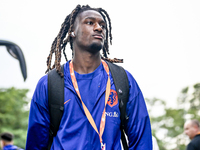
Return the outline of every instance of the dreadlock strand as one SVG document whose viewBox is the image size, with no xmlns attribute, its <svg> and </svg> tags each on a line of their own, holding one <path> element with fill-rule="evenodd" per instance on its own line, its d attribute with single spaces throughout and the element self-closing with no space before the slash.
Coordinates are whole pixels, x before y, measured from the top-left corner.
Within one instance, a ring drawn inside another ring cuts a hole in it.
<svg viewBox="0 0 200 150">
<path fill-rule="evenodd" d="M 58 73 L 62 78 L 63 76 L 63 74 L 61 70 L 61 64 L 60 66 L 61 58 L 61 48 L 58 52 L 57 59 L 57 68 L 56 69 Z"/>
<path fill-rule="evenodd" d="M 112 36 L 111 31 L 112 29 L 111 24 L 111 20 L 108 14 L 104 9 L 100 8 L 100 12 L 101 10 L 106 16 L 109 22 L 109 30 L 110 42 L 111 46 L 112 44 Z"/>
<path fill-rule="evenodd" d="M 106 60 L 112 63 L 123 63 L 123 59 L 116 59 L 118 58 L 111 59 L 106 56 L 108 55 L 105 55 L 107 51 L 107 54 L 109 54 L 109 49 L 108 45 L 109 47 L 108 43 L 108 39 L 107 37 L 104 45 L 105 48 L 103 48 L 104 57 L 101 58 L 104 60 Z M 104 9 L 100 8 L 98 8 L 101 14 L 103 14 L 104 13 L 109 23 L 109 31 L 107 28 L 106 32 L 107 30 L 107 36 L 108 38 L 108 34 L 109 32 L 110 42 L 111 46 L 112 44 L 112 33 L 111 32 L 112 28 L 111 24 L 111 20 L 108 14 Z M 103 17 L 105 16 L 103 15 L 102 15 Z"/>
<path fill-rule="evenodd" d="M 77 9 L 78 11 L 80 6 L 79 4 L 72 12 L 71 14 L 71 18 L 69 17 L 70 15 L 67 16 L 64 23 L 63 24 L 61 30 L 58 35 L 59 40 L 57 41 L 56 50 L 57 53 L 56 54 L 55 63 L 56 69 L 58 73 L 61 77 L 63 77 L 63 73 L 61 71 L 61 64 L 60 66 L 61 58 L 61 53 L 63 46 L 60 46 L 63 44 L 63 40 L 68 32 L 68 36 L 66 42 L 64 41 L 66 47 L 67 42 L 69 42 L 69 40 L 68 40 L 71 34 L 71 32 L 76 15 L 75 17 L 74 15 L 76 11 L 78 13 Z M 70 22 L 69 20 L 70 18 Z M 66 55 L 65 56 L 66 58 Z"/>
<path fill-rule="evenodd" d="M 69 21 L 70 15 L 68 15 L 64 23 L 65 23 L 63 27 L 63 30 L 62 30 L 60 38 L 61 38 L 62 43 L 65 43 L 63 42 L 64 40 L 64 39 L 66 36 L 69 29 L 70 23 Z"/>
<path fill-rule="evenodd" d="M 57 72 L 60 73 L 58 74 L 62 76 L 60 77 L 63 77 L 63 73 L 61 71 L 60 60 L 61 62 L 61 49 L 62 51 L 60 44 L 61 46 L 61 39 L 60 39 L 57 41 L 56 50 L 55 63 Z"/>
<path fill-rule="evenodd" d="M 105 21 L 106 25 L 106 40 L 105 38 L 103 49 L 104 47 L 103 52 L 104 57 L 107 57 L 107 54 L 106 53 L 110 54 L 109 53 L 108 37 L 108 33 L 107 22 L 105 15 L 102 13 L 100 8 L 97 9 L 97 10 L 102 16 Z"/>
<path fill-rule="evenodd" d="M 58 35 L 53 42 L 52 45 L 50 53 L 47 59 L 47 69 L 45 73 L 46 73 L 50 70 L 54 68 L 53 66 L 51 69 L 51 62 L 53 53 L 56 52 L 56 48 L 58 43 L 57 39 L 59 39 L 60 34 L 61 34 L 63 29 L 64 23 L 61 25 L 61 28 Z M 56 57 L 57 57 L 55 53 L 55 59 L 56 61 Z"/>
<path fill-rule="evenodd" d="M 65 47 L 67 43 L 68 42 L 64 42 L 66 41 L 64 40 L 66 36 L 70 25 L 69 21 L 70 15 L 68 15 L 65 20 L 63 24 L 64 24 L 63 29 L 61 35 L 61 41 L 63 42 L 60 43 L 61 47 L 61 51 L 63 48 L 63 53 L 65 57 L 65 60 L 68 61 L 67 56 L 65 52 Z"/>
<path fill-rule="evenodd" d="M 123 63 L 123 59 L 119 59 L 115 58 L 113 59 L 102 57 L 101 56 L 102 59 L 108 61 L 112 63 Z"/>
<path fill-rule="evenodd" d="M 63 49 L 63 52 L 66 62 L 68 61 L 67 56 L 65 52 L 65 46 Z"/>
<path fill-rule="evenodd" d="M 51 64 L 52 56 L 54 52 L 55 44 L 57 41 L 57 37 L 56 37 L 53 42 L 51 48 L 49 56 L 47 58 L 47 69 L 45 73 L 47 73 L 50 69 L 51 71 Z"/>
<path fill-rule="evenodd" d="M 56 44 L 56 48 L 55 61 L 55 67 L 60 76 L 63 77 L 63 73 L 61 72 L 61 68 L 60 64 L 61 60 L 61 53 L 63 46 L 60 45 L 63 45 L 63 40 L 65 37 L 69 28 L 69 21 L 70 15 L 68 15 L 65 19 L 65 20 L 62 25 L 61 29 L 57 37 L 58 39 Z M 65 58 L 67 61 L 66 55 L 65 53 Z"/>
<path fill-rule="evenodd" d="M 104 44 L 103 51 L 103 55 L 106 59 L 107 57 L 106 48 Z"/>
<path fill-rule="evenodd" d="M 77 6 L 72 12 L 70 20 L 70 26 L 68 32 L 67 42 L 70 42 L 70 40 L 72 29 L 74 25 L 75 20 L 77 15 L 81 9 L 81 7 L 82 6 L 78 5 Z"/>
</svg>

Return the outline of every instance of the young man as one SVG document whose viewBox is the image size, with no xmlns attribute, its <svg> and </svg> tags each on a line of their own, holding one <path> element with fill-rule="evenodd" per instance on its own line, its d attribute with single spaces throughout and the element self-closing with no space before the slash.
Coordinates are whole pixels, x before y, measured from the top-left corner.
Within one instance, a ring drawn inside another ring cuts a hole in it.
<svg viewBox="0 0 200 150">
<path fill-rule="evenodd" d="M 1 145 L 2 150 L 22 150 L 22 149 L 14 145 L 13 146 L 13 141 L 14 135 L 8 132 L 5 132 L 0 135 Z"/>
<path fill-rule="evenodd" d="M 78 5 L 66 18 L 58 35 L 53 42 L 50 54 L 47 60 L 47 72 L 55 67 L 59 75 L 64 77 L 64 110 L 58 131 L 52 142 L 51 149 L 59 150 L 61 149 L 70 150 L 99 150 L 103 149 L 110 150 L 121 150 L 122 148 L 120 142 L 121 137 L 120 124 L 121 123 L 118 97 L 112 77 L 107 64 L 104 60 L 112 62 L 119 62 L 122 60 L 116 59 L 111 59 L 107 58 L 109 41 L 107 40 L 110 36 L 110 44 L 112 40 L 111 27 L 110 19 L 106 11 L 101 8 L 95 9 L 88 6 L 82 6 Z M 150 122 L 144 99 L 141 90 L 132 76 L 128 71 L 126 71 L 129 82 L 129 99 L 127 104 L 126 113 L 129 118 L 126 124 L 125 129 L 129 142 L 129 150 L 152 150 L 152 139 Z M 27 137 L 26 149 L 46 149 L 49 141 L 49 136 L 50 120 L 48 102 L 48 84 L 47 75 L 40 79 L 33 96 L 31 104 Z M 65 53 L 65 45 L 69 42 L 73 51 L 73 58 L 64 65 L 64 75 L 61 71 L 60 65 L 61 51 L 63 51 L 66 59 L 67 60 Z M 52 53 L 55 53 L 55 61 L 53 67 L 51 68 Z M 103 57 L 100 53 L 100 50 L 103 50 Z"/>
<path fill-rule="evenodd" d="M 187 136 L 188 134 L 188 136 L 191 140 L 192 141 L 188 144 L 187 149 L 188 150 L 200 150 L 200 125 L 198 121 L 196 120 L 189 120 L 185 122 L 184 127 L 184 131 Z"/>
</svg>

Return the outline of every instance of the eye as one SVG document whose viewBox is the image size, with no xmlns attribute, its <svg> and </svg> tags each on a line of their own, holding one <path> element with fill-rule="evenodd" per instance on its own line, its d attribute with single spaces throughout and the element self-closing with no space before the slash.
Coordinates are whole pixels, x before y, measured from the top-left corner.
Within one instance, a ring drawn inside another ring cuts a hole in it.
<svg viewBox="0 0 200 150">
<path fill-rule="evenodd" d="M 92 21 L 88 21 L 87 24 L 89 25 L 93 25 L 93 22 Z"/>
<path fill-rule="evenodd" d="M 105 25 L 101 24 L 103 25 L 100 25 L 102 29 L 105 29 Z"/>
</svg>

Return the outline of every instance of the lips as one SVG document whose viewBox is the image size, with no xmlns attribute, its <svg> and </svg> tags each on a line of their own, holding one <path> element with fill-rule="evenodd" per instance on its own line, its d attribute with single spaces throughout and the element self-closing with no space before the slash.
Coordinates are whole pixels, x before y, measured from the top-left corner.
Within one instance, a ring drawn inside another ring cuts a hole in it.
<svg viewBox="0 0 200 150">
<path fill-rule="evenodd" d="M 101 39 L 102 40 L 104 38 L 103 35 L 99 34 L 96 34 L 92 36 L 97 39 Z"/>
</svg>

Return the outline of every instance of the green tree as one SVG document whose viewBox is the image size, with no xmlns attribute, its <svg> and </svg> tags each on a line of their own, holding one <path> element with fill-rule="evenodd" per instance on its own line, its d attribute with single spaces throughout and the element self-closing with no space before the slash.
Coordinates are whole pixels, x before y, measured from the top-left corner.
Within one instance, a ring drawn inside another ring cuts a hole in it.
<svg viewBox="0 0 200 150">
<path fill-rule="evenodd" d="M 169 108 L 166 106 L 166 102 L 162 100 L 154 98 L 152 99 L 146 99 L 147 105 L 148 105 L 148 109 L 151 121 L 152 128 L 152 132 L 155 137 L 156 137 L 160 150 L 166 150 L 170 149 L 170 150 L 174 149 L 178 147 L 179 150 L 183 150 L 185 149 L 185 145 L 182 145 L 180 140 L 183 140 L 178 138 L 183 138 L 178 136 L 183 134 L 183 130 L 184 118 L 182 117 L 184 113 L 184 111 L 183 109 Z M 153 110 L 158 113 L 154 113 L 152 112 Z M 159 110 L 157 109 L 160 108 Z"/>
<path fill-rule="evenodd" d="M 181 93 L 178 99 L 178 105 L 180 108 L 184 108 L 185 112 L 184 117 L 185 115 L 185 119 L 195 119 L 200 120 L 200 83 L 198 83 L 192 86 L 184 87 L 186 88 L 182 89 Z"/>
<path fill-rule="evenodd" d="M 149 113 L 151 121 L 152 128 L 152 132 L 158 141 L 158 143 L 160 150 L 166 150 L 170 149 L 179 150 L 185 150 L 186 145 L 187 141 L 187 136 L 183 133 L 184 131 L 183 127 L 186 120 L 189 119 L 195 119 L 200 120 L 200 83 L 197 83 L 191 87 L 187 87 L 183 88 L 175 104 L 175 107 L 171 108 L 168 108 L 165 101 L 156 98 L 150 99 L 146 99 L 147 106 Z"/>
<path fill-rule="evenodd" d="M 0 88 L 0 133 L 8 131 L 9 132 L 13 133 L 15 137 L 14 141 L 15 142 L 13 143 L 22 148 L 25 148 L 25 144 L 27 131 L 28 121 L 28 115 L 29 111 L 28 106 L 29 100 L 26 95 L 27 95 L 28 89 L 17 89 L 13 87 L 11 88 L 6 89 L 4 88 Z"/>
</svg>

